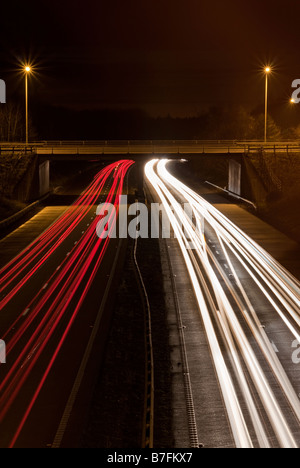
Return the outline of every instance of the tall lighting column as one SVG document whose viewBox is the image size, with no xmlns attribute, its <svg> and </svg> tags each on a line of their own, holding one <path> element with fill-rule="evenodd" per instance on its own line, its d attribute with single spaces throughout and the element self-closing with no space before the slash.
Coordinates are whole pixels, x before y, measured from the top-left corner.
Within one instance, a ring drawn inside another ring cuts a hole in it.
<svg viewBox="0 0 300 468">
<path fill-rule="evenodd" d="M 28 108 L 28 76 L 31 72 L 31 67 L 27 65 L 24 67 L 25 77 L 25 104 L 26 122 L 26 146 L 28 145 L 29 141 L 29 127 Z"/>
<path fill-rule="evenodd" d="M 270 72 L 271 74 L 271 69 L 268 65 L 265 69 L 265 124 L 264 135 L 264 139 L 265 145 L 267 142 L 267 133 L 268 115 L 268 79 Z"/>
</svg>

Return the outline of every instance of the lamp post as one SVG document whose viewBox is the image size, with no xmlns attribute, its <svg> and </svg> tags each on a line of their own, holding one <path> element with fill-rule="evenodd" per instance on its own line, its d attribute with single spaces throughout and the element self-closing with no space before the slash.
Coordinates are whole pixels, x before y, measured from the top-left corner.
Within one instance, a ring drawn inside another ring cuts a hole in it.
<svg viewBox="0 0 300 468">
<path fill-rule="evenodd" d="M 267 130 L 268 112 L 268 77 L 271 72 L 271 69 L 268 65 L 265 69 L 265 122 L 264 139 L 265 145 L 267 142 Z"/>
<path fill-rule="evenodd" d="M 26 146 L 28 145 L 29 139 L 29 128 L 28 109 L 28 76 L 31 72 L 31 67 L 27 65 L 27 66 L 24 67 L 25 77 L 25 104 L 26 122 Z"/>
</svg>

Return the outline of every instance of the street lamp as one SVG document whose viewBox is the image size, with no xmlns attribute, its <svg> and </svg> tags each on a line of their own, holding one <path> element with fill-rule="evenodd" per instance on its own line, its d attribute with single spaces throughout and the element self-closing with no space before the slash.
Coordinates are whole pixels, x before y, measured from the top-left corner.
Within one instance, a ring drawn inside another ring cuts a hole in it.
<svg viewBox="0 0 300 468">
<path fill-rule="evenodd" d="M 268 65 L 265 69 L 265 124 L 264 139 L 265 145 L 267 142 L 267 129 L 268 111 L 268 77 L 271 72 L 271 69 Z"/>
<path fill-rule="evenodd" d="M 24 68 L 25 76 L 25 103 L 26 121 L 26 146 L 27 146 L 29 141 L 29 137 L 28 112 L 28 76 L 31 72 L 32 70 L 30 66 L 26 65 Z"/>
</svg>

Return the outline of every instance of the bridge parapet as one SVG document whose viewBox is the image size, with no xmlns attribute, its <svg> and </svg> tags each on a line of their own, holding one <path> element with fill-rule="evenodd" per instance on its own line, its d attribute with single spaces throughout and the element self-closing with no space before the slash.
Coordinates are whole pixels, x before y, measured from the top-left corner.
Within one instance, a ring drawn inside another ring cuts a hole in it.
<svg viewBox="0 0 300 468">
<path fill-rule="evenodd" d="M 230 140 L 226 141 L 198 140 L 120 140 L 116 141 L 103 140 L 99 141 L 45 141 L 32 143 L 28 146 L 18 143 L 0 143 L 0 156 L 2 152 L 33 152 L 39 155 L 79 155 L 151 155 L 155 156 L 168 155 L 218 154 L 250 154 L 259 152 L 276 153 L 300 153 L 300 142 L 296 141 L 274 142 L 266 144 L 258 141 L 236 141 Z"/>
</svg>

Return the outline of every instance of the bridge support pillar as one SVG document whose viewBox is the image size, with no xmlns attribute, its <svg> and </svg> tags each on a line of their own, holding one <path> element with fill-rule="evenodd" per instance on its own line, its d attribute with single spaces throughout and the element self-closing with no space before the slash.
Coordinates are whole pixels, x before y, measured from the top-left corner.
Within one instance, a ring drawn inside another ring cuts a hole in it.
<svg viewBox="0 0 300 468">
<path fill-rule="evenodd" d="M 43 162 L 39 164 L 39 196 L 41 197 L 49 192 L 50 188 L 50 162 L 49 160 Z"/>
<path fill-rule="evenodd" d="M 235 159 L 230 159 L 229 162 L 229 167 L 228 186 L 228 190 L 233 193 L 239 196 L 242 196 L 242 162 L 241 160 L 239 161 Z"/>
</svg>

